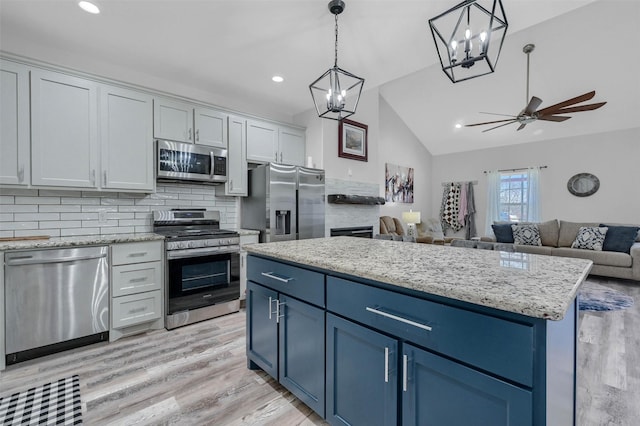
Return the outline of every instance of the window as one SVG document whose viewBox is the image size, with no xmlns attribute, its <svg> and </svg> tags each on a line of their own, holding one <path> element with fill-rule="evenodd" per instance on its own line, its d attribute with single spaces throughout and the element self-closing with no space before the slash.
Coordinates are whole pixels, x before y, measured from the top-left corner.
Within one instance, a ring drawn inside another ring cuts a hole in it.
<svg viewBox="0 0 640 426">
<path fill-rule="evenodd" d="M 513 222 L 528 221 L 533 220 L 528 217 L 529 207 L 528 209 L 529 199 L 529 184 L 528 173 L 516 172 L 500 172 L 499 205 L 499 217 L 501 221 L 509 221 Z"/>
<path fill-rule="evenodd" d="M 493 235 L 493 230 L 491 226 L 495 221 L 522 222 L 540 222 L 539 173 L 539 168 L 529 168 L 504 171 L 487 172 L 487 214 L 485 224 L 486 235 Z"/>
</svg>

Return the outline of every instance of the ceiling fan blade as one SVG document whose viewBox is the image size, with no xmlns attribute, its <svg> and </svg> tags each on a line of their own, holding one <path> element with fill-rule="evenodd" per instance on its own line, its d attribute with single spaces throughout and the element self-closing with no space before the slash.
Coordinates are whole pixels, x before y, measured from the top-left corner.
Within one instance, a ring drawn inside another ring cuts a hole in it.
<svg viewBox="0 0 640 426">
<path fill-rule="evenodd" d="M 487 112 L 479 112 L 482 114 L 494 115 L 501 116 L 514 117 L 514 118 L 518 116 L 506 114 L 495 113 Z"/>
<path fill-rule="evenodd" d="M 522 123 L 517 129 L 517 131 L 519 131 L 523 129 L 524 127 L 525 129 L 526 123 Z"/>
<path fill-rule="evenodd" d="M 487 129 L 486 129 L 482 131 L 483 133 L 486 132 L 502 127 L 516 122 L 518 120 L 509 120 L 511 121 L 506 123 Z"/>
<path fill-rule="evenodd" d="M 595 95 L 595 91 L 591 91 L 582 95 L 564 101 L 545 108 L 541 110 L 537 111 L 539 115 L 547 114 L 551 114 L 557 110 L 574 104 L 586 101 L 592 99 Z"/>
<path fill-rule="evenodd" d="M 506 122 L 510 122 L 517 121 L 514 119 L 504 119 L 506 120 L 501 120 L 491 121 L 479 123 L 469 124 L 465 125 L 465 127 L 470 127 L 482 125 L 500 123 Z"/>
<path fill-rule="evenodd" d="M 540 98 L 533 96 L 524 110 L 523 113 L 527 115 L 532 115 L 540 105 L 542 101 Z"/>
<path fill-rule="evenodd" d="M 560 109 L 553 112 L 553 114 L 563 114 L 577 112 L 594 110 L 601 107 L 607 103 L 608 102 L 599 102 L 601 103 L 597 103 L 577 106 L 565 108 Z"/>
<path fill-rule="evenodd" d="M 549 121 L 558 122 L 562 122 L 567 120 L 571 118 L 571 117 L 560 116 L 552 115 L 546 115 L 544 116 L 540 116 L 539 115 L 538 120 Z"/>
</svg>

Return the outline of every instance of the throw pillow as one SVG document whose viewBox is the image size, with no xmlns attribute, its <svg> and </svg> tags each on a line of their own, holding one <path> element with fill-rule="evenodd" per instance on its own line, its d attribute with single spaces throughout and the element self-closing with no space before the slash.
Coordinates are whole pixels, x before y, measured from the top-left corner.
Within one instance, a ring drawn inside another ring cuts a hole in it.
<svg viewBox="0 0 640 426">
<path fill-rule="evenodd" d="M 539 231 L 537 224 L 521 224 L 517 225 L 515 224 L 511 226 L 513 234 L 514 243 L 518 245 L 523 245 L 542 246 Z"/>
<path fill-rule="evenodd" d="M 511 224 L 493 224 L 492 227 L 494 234 L 496 237 L 496 241 L 500 243 L 513 243 L 514 241 L 513 232 L 511 228 Z"/>
<path fill-rule="evenodd" d="M 640 227 L 624 226 L 616 226 L 600 224 L 600 227 L 608 227 L 602 250 L 607 251 L 612 251 L 626 253 L 630 253 L 630 248 L 634 243 L 640 228 Z"/>
<path fill-rule="evenodd" d="M 603 245 L 608 229 L 607 227 L 581 227 L 578 232 L 576 238 L 570 247 L 572 248 L 600 251 L 603 249 Z"/>
</svg>

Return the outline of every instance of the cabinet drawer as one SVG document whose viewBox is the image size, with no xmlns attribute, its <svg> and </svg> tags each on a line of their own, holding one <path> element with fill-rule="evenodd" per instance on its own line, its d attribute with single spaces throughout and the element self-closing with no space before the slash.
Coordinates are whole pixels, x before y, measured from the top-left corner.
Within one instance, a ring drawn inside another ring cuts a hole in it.
<svg viewBox="0 0 640 426">
<path fill-rule="evenodd" d="M 145 262 L 161 261 L 163 246 L 162 241 L 146 241 L 142 242 L 116 244 L 112 246 L 112 265 L 118 265 Z"/>
<path fill-rule="evenodd" d="M 327 310 L 334 312 L 434 351 L 528 386 L 533 384 L 533 372 L 534 335 L 532 326 L 469 311 L 334 277 L 327 277 Z"/>
<path fill-rule="evenodd" d="M 144 293 L 118 297 L 112 299 L 112 328 L 121 328 L 155 320 L 161 317 L 161 291 L 158 290 Z"/>
<path fill-rule="evenodd" d="M 115 297 L 145 292 L 155 290 L 160 290 L 162 287 L 161 262 L 155 262 L 139 263 L 124 265 L 120 265 L 112 267 L 112 296 Z"/>
<path fill-rule="evenodd" d="M 324 274 L 285 264 L 275 261 L 265 259 L 253 256 L 248 256 L 248 279 L 282 293 L 303 300 L 321 307 L 325 307 L 325 297 Z"/>
</svg>

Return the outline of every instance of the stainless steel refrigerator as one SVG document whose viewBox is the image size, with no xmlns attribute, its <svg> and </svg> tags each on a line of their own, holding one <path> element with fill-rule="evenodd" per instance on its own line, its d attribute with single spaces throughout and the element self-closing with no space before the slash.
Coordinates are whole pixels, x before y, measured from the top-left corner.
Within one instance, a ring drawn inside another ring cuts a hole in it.
<svg viewBox="0 0 640 426">
<path fill-rule="evenodd" d="M 325 181 L 324 170 L 315 169 L 298 166 L 270 163 L 249 170 L 249 195 L 242 198 L 241 207 L 241 228 L 260 230 L 260 242 L 268 242 L 325 237 Z"/>
</svg>

